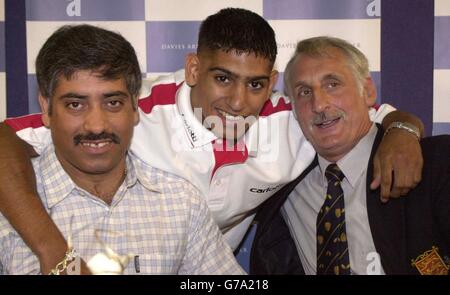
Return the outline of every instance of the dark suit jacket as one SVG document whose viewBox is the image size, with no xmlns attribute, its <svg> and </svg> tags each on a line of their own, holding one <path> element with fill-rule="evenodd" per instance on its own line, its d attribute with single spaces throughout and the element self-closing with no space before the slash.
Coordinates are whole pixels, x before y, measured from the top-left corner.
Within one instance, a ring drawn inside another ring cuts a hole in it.
<svg viewBox="0 0 450 295">
<path fill-rule="evenodd" d="M 422 139 L 421 144 L 424 160 L 423 174 L 421 183 L 406 196 L 398 199 L 392 199 L 386 204 L 380 202 L 380 190 L 371 191 L 369 187 L 373 176 L 373 157 L 382 137 L 382 132 L 379 130 L 373 146 L 369 163 L 367 177 L 367 207 L 370 226 L 376 250 L 380 255 L 381 263 L 386 274 L 419 274 L 418 270 L 412 266 L 411 261 L 432 248 L 437 246 L 440 256 L 448 266 L 450 253 L 450 136 L 446 135 Z M 297 250 L 286 224 L 280 214 L 280 209 L 289 194 L 295 187 L 318 163 L 316 158 L 306 171 L 293 181 L 284 187 L 262 205 L 256 217 L 258 224 L 252 248 L 250 262 L 250 274 L 304 274 Z"/>
</svg>

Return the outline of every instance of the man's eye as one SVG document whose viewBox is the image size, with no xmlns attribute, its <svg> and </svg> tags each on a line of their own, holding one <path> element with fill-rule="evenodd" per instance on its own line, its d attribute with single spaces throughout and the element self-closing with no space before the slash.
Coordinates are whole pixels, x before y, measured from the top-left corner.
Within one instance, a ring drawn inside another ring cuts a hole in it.
<svg viewBox="0 0 450 295">
<path fill-rule="evenodd" d="M 74 110 L 78 110 L 82 108 L 82 104 L 79 102 L 70 102 L 66 104 L 66 108 L 67 107 L 70 109 Z"/>
<path fill-rule="evenodd" d="M 335 88 L 340 85 L 339 84 L 339 83 L 335 81 L 331 82 L 329 82 L 327 86 L 329 88 Z"/>
<path fill-rule="evenodd" d="M 301 88 L 303 89 L 300 89 L 298 93 L 299 97 L 306 97 L 310 95 L 312 94 L 310 93 L 312 93 L 310 89 L 305 88 Z"/>
<path fill-rule="evenodd" d="M 122 102 L 118 100 L 111 100 L 113 101 L 110 101 L 109 100 L 108 105 L 113 107 L 117 107 L 122 105 Z"/>
<path fill-rule="evenodd" d="M 216 76 L 215 79 L 220 82 L 223 83 L 227 83 L 229 80 L 227 76 L 219 75 L 220 76 Z"/>
<path fill-rule="evenodd" d="M 264 84 L 258 81 L 253 81 L 251 82 L 250 83 L 250 87 L 253 89 L 259 89 L 263 88 L 264 85 L 262 85 Z"/>
</svg>

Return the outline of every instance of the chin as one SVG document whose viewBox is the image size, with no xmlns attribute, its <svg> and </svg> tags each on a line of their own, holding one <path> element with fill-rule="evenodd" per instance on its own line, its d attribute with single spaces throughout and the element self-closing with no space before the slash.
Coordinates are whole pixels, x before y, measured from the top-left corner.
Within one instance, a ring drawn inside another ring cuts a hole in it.
<svg viewBox="0 0 450 295">
<path fill-rule="evenodd" d="M 115 167 L 113 164 L 109 163 L 97 163 L 93 162 L 95 163 L 91 163 L 84 165 L 81 166 L 81 170 L 86 173 L 89 174 L 101 174 L 106 173 L 110 171 Z"/>
</svg>

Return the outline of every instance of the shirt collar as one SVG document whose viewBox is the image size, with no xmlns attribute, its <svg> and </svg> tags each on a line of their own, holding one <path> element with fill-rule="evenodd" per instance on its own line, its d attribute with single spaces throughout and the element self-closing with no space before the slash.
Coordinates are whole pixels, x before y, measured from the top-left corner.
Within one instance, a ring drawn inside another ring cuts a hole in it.
<svg viewBox="0 0 450 295">
<path fill-rule="evenodd" d="M 342 158 L 336 162 L 336 163 L 344 174 L 347 180 L 353 188 L 354 188 L 358 180 L 367 168 L 371 153 L 372 149 L 373 143 L 377 134 L 378 127 L 373 123 L 369 131 L 357 144 L 353 149 Z M 320 171 L 322 175 L 324 183 L 326 183 L 325 172 L 327 166 L 332 163 L 318 155 L 318 159 L 319 163 Z M 357 161 L 358 165 L 354 165 Z"/>
<path fill-rule="evenodd" d="M 78 195 L 89 194 L 87 191 L 77 186 L 63 168 L 56 156 L 53 144 L 50 144 L 44 151 L 39 159 L 39 164 L 42 175 L 42 183 L 44 190 L 45 198 L 47 203 L 47 207 L 50 209 L 65 199 L 73 192 Z M 123 185 L 128 189 L 134 186 L 138 181 L 149 190 L 159 192 L 162 190 L 154 177 L 152 178 L 150 174 L 145 168 L 134 155 L 127 155 L 126 162 L 126 167 L 127 171 Z"/>
<path fill-rule="evenodd" d="M 191 104 L 190 97 L 190 93 L 191 89 L 186 82 L 179 88 L 176 98 L 178 110 L 181 116 L 186 134 L 190 142 L 192 147 L 199 147 L 208 144 L 217 139 L 217 137 L 210 131 L 204 127 L 200 121 L 196 118 L 193 110 Z M 201 114 L 198 115 L 201 117 Z"/>
<path fill-rule="evenodd" d="M 138 159 L 136 155 L 129 151 L 128 159 L 130 164 L 133 168 L 135 174 L 135 178 L 132 179 L 127 185 L 133 186 L 137 181 L 147 189 L 154 192 L 161 193 L 163 192 L 167 185 L 167 182 L 162 179 L 160 175 L 162 172 L 158 169 L 151 166 Z"/>
<path fill-rule="evenodd" d="M 203 126 L 202 122 L 199 121 L 195 115 L 191 105 L 190 94 L 191 89 L 185 82 L 179 89 L 176 98 L 178 110 L 181 116 L 186 134 L 190 142 L 192 147 L 200 147 L 209 144 L 218 139 L 215 134 Z M 259 125 L 258 120 L 255 121 L 243 137 L 245 141 L 249 156 L 252 157 L 256 156 L 258 148 L 258 135 Z M 197 115 L 201 118 L 201 113 Z"/>
</svg>

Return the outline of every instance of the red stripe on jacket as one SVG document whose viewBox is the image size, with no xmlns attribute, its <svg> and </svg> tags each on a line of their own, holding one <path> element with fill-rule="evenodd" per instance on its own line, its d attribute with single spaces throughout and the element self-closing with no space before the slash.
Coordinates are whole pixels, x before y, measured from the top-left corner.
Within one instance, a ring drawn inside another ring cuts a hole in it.
<svg viewBox="0 0 450 295">
<path fill-rule="evenodd" d="M 139 99 L 138 104 L 142 111 L 148 114 L 152 111 L 153 107 L 157 105 L 166 105 L 175 104 L 176 97 L 176 93 L 178 89 L 182 84 L 177 85 L 174 83 L 169 84 L 164 84 L 156 85 L 152 87 L 151 94 L 144 98 Z"/>
<path fill-rule="evenodd" d="M 31 114 L 33 115 L 28 115 L 14 118 L 6 119 L 4 122 L 8 125 L 16 132 L 28 128 L 38 128 L 44 126 L 43 122 L 42 121 L 42 114 Z"/>
<path fill-rule="evenodd" d="M 286 103 L 284 99 L 281 96 L 280 98 L 277 105 L 275 106 L 274 107 L 270 99 L 264 105 L 259 115 L 262 116 L 268 116 L 278 112 L 284 111 L 288 111 L 292 110 L 292 107 L 290 103 Z"/>
</svg>

